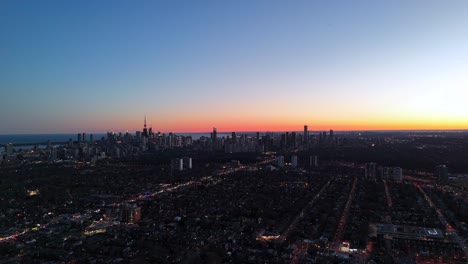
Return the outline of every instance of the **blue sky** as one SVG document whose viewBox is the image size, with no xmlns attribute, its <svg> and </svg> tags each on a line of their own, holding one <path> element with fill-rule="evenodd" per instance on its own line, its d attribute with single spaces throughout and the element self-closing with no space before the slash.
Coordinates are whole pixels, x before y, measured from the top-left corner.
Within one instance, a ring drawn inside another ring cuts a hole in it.
<svg viewBox="0 0 468 264">
<path fill-rule="evenodd" d="M 135 130 L 140 128 L 142 116 L 146 113 L 157 130 L 208 131 L 213 125 L 229 131 L 251 129 L 256 123 L 261 129 L 270 130 L 308 124 L 312 127 L 330 126 L 345 129 L 411 128 L 411 123 L 416 128 L 468 128 L 468 108 L 463 107 L 468 88 L 468 1 L 58 1 L 4 1 L 0 1 L 0 89 L 2 96 L 0 107 L 0 133 L 37 133 L 89 131 L 94 132 Z"/>
</svg>

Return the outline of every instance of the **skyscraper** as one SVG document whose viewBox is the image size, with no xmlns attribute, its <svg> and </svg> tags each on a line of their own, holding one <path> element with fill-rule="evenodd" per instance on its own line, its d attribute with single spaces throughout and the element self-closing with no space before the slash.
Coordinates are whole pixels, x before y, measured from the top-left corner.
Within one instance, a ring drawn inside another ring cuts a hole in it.
<svg viewBox="0 0 468 264">
<path fill-rule="evenodd" d="M 304 125 L 304 137 L 303 135 L 304 144 L 307 144 L 308 142 L 309 135 L 308 130 L 308 126 L 306 125 Z"/>
<path fill-rule="evenodd" d="M 235 143 L 236 143 L 237 139 L 237 137 L 236 132 L 232 132 L 232 142 Z"/>
<path fill-rule="evenodd" d="M 212 136 L 212 140 L 214 143 L 217 139 L 217 129 L 215 128 L 213 128 L 213 131 L 211 135 Z"/>
</svg>

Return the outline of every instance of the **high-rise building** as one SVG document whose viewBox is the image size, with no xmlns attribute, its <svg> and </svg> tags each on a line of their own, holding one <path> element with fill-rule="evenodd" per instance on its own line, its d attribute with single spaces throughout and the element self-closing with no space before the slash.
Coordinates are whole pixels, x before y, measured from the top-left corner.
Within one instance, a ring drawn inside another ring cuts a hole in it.
<svg viewBox="0 0 468 264">
<path fill-rule="evenodd" d="M 334 135 L 334 131 L 332 129 L 331 131 L 330 129 L 329 134 L 330 139 L 333 139 Z"/>
<path fill-rule="evenodd" d="M 213 131 L 211 135 L 212 137 L 212 141 L 215 142 L 216 142 L 217 138 L 217 129 L 215 128 L 213 128 Z"/>
<path fill-rule="evenodd" d="M 184 160 L 181 158 L 175 158 L 171 160 L 171 167 L 173 171 L 183 171 L 184 165 Z"/>
<path fill-rule="evenodd" d="M 304 133 L 303 138 L 304 144 L 307 144 L 308 142 L 309 134 L 308 130 L 308 126 L 306 125 L 304 125 Z"/>
<path fill-rule="evenodd" d="M 184 157 L 183 160 L 183 165 L 184 169 L 192 169 L 192 158 L 190 157 Z"/>
<path fill-rule="evenodd" d="M 86 142 L 86 133 L 83 132 L 82 135 L 82 142 Z"/>
<path fill-rule="evenodd" d="M 94 141 L 93 134 L 90 134 L 90 143 L 94 143 L 92 142 Z"/>
<path fill-rule="evenodd" d="M 435 176 L 437 180 L 438 183 L 447 183 L 448 179 L 448 167 L 445 165 L 437 165 L 435 169 Z"/>
<path fill-rule="evenodd" d="M 297 155 L 292 155 L 291 158 L 291 166 L 292 168 L 296 168 L 298 165 L 298 159 Z"/>
<path fill-rule="evenodd" d="M 146 116 L 145 114 L 144 121 L 144 126 L 142 136 L 146 138 L 148 138 L 148 133 L 146 120 Z"/>
<path fill-rule="evenodd" d="M 82 141 L 82 134 L 80 133 L 77 134 L 77 139 L 78 143 L 81 143 Z"/>
<path fill-rule="evenodd" d="M 237 139 L 237 136 L 235 132 L 232 132 L 232 142 L 235 143 L 236 143 Z"/>
</svg>

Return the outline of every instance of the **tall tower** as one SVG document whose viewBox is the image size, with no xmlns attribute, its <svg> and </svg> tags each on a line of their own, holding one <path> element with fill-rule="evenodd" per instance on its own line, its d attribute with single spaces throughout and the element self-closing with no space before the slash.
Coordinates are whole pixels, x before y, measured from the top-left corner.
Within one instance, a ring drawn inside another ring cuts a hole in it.
<svg viewBox="0 0 468 264">
<path fill-rule="evenodd" d="M 213 128 L 212 136 L 212 140 L 214 143 L 217 139 L 217 129 L 215 128 Z"/>
<path fill-rule="evenodd" d="M 304 138 L 304 144 L 307 144 L 308 142 L 308 136 L 309 138 L 308 130 L 308 126 L 306 125 L 304 125 L 304 135 L 303 140 Z"/>
<path fill-rule="evenodd" d="M 148 133 L 146 121 L 146 116 L 145 114 L 144 121 L 144 126 L 143 133 L 143 137 L 147 137 L 146 138 L 148 137 Z"/>
</svg>

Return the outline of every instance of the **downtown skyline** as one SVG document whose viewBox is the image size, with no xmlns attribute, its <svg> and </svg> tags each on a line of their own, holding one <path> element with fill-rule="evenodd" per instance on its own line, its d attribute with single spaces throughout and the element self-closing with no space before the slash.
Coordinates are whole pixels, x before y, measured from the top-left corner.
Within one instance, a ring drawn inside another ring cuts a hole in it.
<svg viewBox="0 0 468 264">
<path fill-rule="evenodd" d="M 293 3 L 280 1 L 202 1 L 198 2 L 180 1 L 173 2 L 143 1 L 133 3 L 122 1 L 79 2 L 41 1 L 3 1 L 0 5 L 0 91 L 2 95 L 0 106 L 0 134 L 100 132 L 141 130 L 143 114 L 148 115 L 148 125 L 161 132 L 209 132 L 213 126 L 220 131 L 300 131 L 303 124 L 308 124 L 311 131 L 384 130 L 421 130 L 468 129 L 468 109 L 464 105 L 468 93 L 466 72 L 468 68 L 468 3 L 464 1 L 395 1 L 391 2 L 355 1 L 347 3 L 336 1 L 298 1 Z"/>
</svg>

